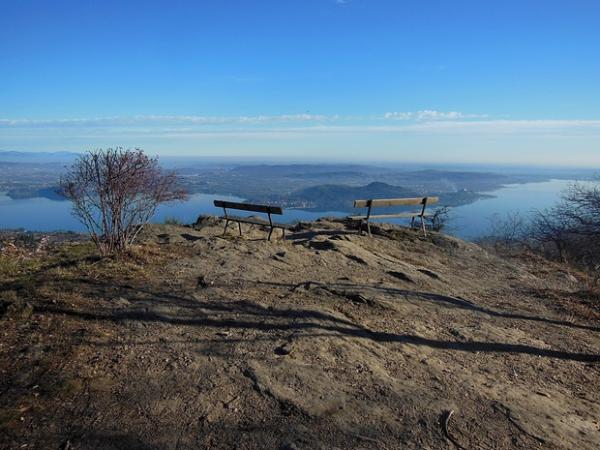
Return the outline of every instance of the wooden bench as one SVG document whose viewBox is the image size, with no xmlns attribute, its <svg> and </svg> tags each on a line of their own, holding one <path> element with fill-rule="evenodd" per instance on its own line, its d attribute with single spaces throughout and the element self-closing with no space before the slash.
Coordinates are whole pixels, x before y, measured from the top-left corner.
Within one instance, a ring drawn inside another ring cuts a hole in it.
<svg viewBox="0 0 600 450">
<path fill-rule="evenodd" d="M 371 236 L 370 219 L 401 218 L 411 218 L 411 227 L 414 226 L 414 222 L 416 218 L 420 218 L 421 224 L 421 228 L 425 236 L 427 235 L 424 218 L 430 215 L 426 211 L 426 205 L 436 203 L 440 200 L 438 197 L 422 197 L 418 198 L 377 199 L 365 200 L 354 200 L 354 208 L 368 208 L 366 215 L 349 216 L 347 219 L 359 221 L 359 234 L 362 234 L 362 227 L 363 221 L 366 222 L 369 237 Z M 404 212 L 388 214 L 372 214 L 372 208 L 399 206 L 411 206 L 414 205 L 422 205 L 421 211 L 411 212 Z"/>
<path fill-rule="evenodd" d="M 265 226 L 270 228 L 268 239 L 270 241 L 273 230 L 277 228 L 282 230 L 282 237 L 285 237 L 285 229 L 291 229 L 290 225 L 273 223 L 271 215 L 282 215 L 283 211 L 281 207 L 266 205 L 262 205 L 243 203 L 233 202 L 218 200 L 214 200 L 214 205 L 223 209 L 224 215 L 220 218 L 226 220 L 223 235 L 225 235 L 230 222 L 237 222 L 239 230 L 240 236 L 242 235 L 241 223 Z M 268 218 L 268 222 L 266 221 L 249 217 L 228 216 L 228 209 L 262 213 L 267 214 Z"/>
</svg>

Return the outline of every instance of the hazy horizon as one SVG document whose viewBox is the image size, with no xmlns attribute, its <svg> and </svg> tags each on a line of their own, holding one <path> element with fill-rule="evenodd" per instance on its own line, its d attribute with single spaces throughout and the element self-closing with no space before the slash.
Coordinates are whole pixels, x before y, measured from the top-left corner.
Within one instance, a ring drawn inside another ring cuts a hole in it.
<svg viewBox="0 0 600 450">
<path fill-rule="evenodd" d="M 194 155 L 149 153 L 152 156 L 157 156 L 160 162 L 172 164 L 187 162 L 213 164 L 242 164 L 289 165 L 349 165 L 381 167 L 385 166 L 395 170 L 403 168 L 407 170 L 429 169 L 482 171 L 480 170 L 509 171 L 571 171 L 595 173 L 600 171 L 600 166 L 581 165 L 553 164 L 500 163 L 494 162 L 487 163 L 469 162 L 436 162 L 396 159 L 377 159 L 354 157 L 343 158 L 279 156 L 225 155 Z M 33 150 L 29 151 L 10 150 L 0 149 L 0 161 L 10 162 L 21 160 L 29 155 L 55 157 L 59 158 L 78 155 L 94 149 L 90 148 L 79 151 L 37 151 Z M 28 161 L 35 162 L 31 157 Z M 13 155 L 12 158 L 5 155 Z"/>
</svg>

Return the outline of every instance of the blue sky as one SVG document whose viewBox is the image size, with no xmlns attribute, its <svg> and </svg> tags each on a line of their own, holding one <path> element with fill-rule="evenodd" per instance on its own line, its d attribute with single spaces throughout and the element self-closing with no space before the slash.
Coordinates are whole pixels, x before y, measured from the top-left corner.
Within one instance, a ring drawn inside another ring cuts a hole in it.
<svg viewBox="0 0 600 450">
<path fill-rule="evenodd" d="M 81 150 L 109 146 L 137 146 L 166 155 L 243 156 L 411 161 L 525 163 L 572 165 L 600 165 L 600 1 L 418 1 L 380 0 L 164 1 L 0 1 L 0 6 L 0 150 Z"/>
</svg>

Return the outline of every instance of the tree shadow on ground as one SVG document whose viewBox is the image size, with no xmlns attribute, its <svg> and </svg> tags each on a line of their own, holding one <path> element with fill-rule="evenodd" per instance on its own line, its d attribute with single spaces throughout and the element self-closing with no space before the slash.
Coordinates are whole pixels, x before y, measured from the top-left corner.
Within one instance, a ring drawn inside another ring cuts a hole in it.
<svg viewBox="0 0 600 450">
<path fill-rule="evenodd" d="M 434 293 L 402 289 L 373 285 L 361 285 L 349 283 L 322 283 L 309 281 L 297 284 L 290 284 L 271 282 L 257 282 L 256 284 L 286 288 L 293 290 L 306 285 L 317 286 L 330 292 L 346 291 L 350 292 L 365 291 L 372 290 L 381 292 L 391 297 L 408 297 L 437 304 L 445 304 L 453 307 L 480 313 L 493 317 L 541 322 L 549 324 L 581 329 L 589 331 L 600 332 L 600 327 L 589 325 L 572 323 L 572 322 L 525 314 L 502 311 L 498 311 L 478 305 L 468 300 L 461 297 L 455 297 Z"/>
<path fill-rule="evenodd" d="M 402 334 L 373 330 L 335 316 L 308 309 L 267 307 L 248 301 L 213 300 L 205 302 L 172 294 L 155 292 L 150 300 L 146 298 L 140 302 L 140 307 L 122 308 L 97 307 L 86 311 L 78 309 L 45 304 L 36 306 L 36 311 L 51 314 L 59 314 L 90 321 L 107 321 L 115 323 L 123 323 L 134 321 L 182 326 L 189 326 L 220 329 L 227 328 L 262 332 L 283 331 L 289 332 L 304 331 L 303 338 L 314 337 L 319 333 L 325 333 L 329 336 L 349 337 L 369 340 L 378 343 L 395 343 L 429 347 L 435 349 L 468 352 L 501 353 L 530 355 L 534 356 L 592 363 L 600 362 L 600 355 L 540 348 L 528 345 L 480 341 L 454 341 L 428 338 L 406 333 Z M 440 301 L 447 302 L 459 307 L 479 311 L 478 307 L 464 300 L 431 294 L 422 297 L 431 301 Z M 120 294 L 136 303 L 136 288 L 127 288 Z M 159 309 L 153 310 L 151 305 L 160 306 L 161 303 L 170 305 L 173 309 L 167 313 Z M 150 292 L 146 290 L 137 290 L 147 296 Z M 533 320 L 525 315 L 525 320 Z M 485 314 L 491 313 L 484 309 Z"/>
</svg>

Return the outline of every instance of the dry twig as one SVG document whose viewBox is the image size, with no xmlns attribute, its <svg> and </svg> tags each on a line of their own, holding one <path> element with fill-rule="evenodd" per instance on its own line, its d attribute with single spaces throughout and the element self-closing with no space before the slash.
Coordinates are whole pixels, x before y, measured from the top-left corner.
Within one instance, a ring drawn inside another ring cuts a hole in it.
<svg viewBox="0 0 600 450">
<path fill-rule="evenodd" d="M 441 422 L 444 433 L 447 439 L 451 442 L 460 450 L 467 450 L 458 443 L 454 437 L 450 434 L 449 429 L 449 423 L 450 419 L 454 413 L 454 410 L 451 410 L 444 412 L 441 418 Z"/>
</svg>

